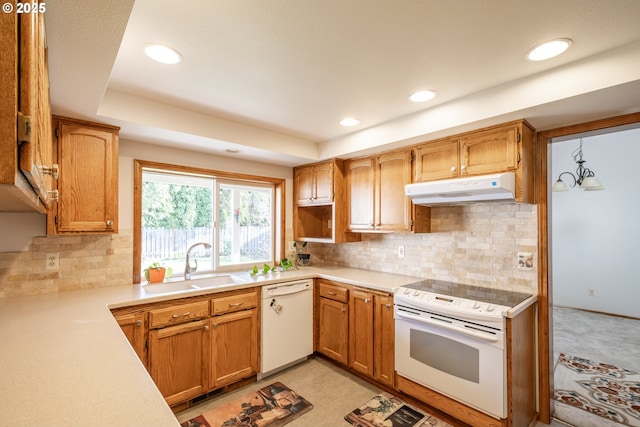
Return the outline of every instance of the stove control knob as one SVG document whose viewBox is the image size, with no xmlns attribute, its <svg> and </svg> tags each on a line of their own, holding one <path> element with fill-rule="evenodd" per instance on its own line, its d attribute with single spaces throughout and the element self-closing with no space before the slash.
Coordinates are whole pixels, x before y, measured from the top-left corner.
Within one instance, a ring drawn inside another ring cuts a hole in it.
<svg viewBox="0 0 640 427">
<path fill-rule="evenodd" d="M 486 311 L 489 312 L 493 311 L 495 307 L 496 306 L 490 305 L 492 304 L 487 304 L 485 308 Z"/>
<path fill-rule="evenodd" d="M 472 308 L 475 309 L 476 309 L 480 308 L 480 304 L 477 302 L 473 302 Z"/>
<path fill-rule="evenodd" d="M 417 297 L 418 296 L 420 295 L 420 292 L 417 290 L 415 290 L 413 296 Z"/>
<path fill-rule="evenodd" d="M 410 288 L 409 290 L 408 288 L 404 290 L 404 294 L 406 295 L 410 293 Z"/>
</svg>

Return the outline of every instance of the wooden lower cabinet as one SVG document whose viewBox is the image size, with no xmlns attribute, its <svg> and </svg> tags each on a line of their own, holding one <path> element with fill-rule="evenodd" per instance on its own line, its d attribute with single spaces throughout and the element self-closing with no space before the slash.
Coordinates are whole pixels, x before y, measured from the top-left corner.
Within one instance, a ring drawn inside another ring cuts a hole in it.
<svg viewBox="0 0 640 427">
<path fill-rule="evenodd" d="M 258 343 L 259 339 L 258 318 L 258 309 L 251 309 L 213 317 L 209 321 L 211 325 L 211 341 L 210 345 L 211 361 L 210 388 L 218 388 L 248 377 L 258 372 Z"/>
<path fill-rule="evenodd" d="M 350 292 L 349 310 L 350 308 L 349 323 L 349 366 L 355 370 L 369 376 L 373 376 L 374 372 L 374 313 L 373 294 L 359 289 L 355 289 Z"/>
<path fill-rule="evenodd" d="M 249 288 L 206 296 L 154 303 L 134 308 L 120 308 L 113 311 L 114 316 L 129 341 L 144 364 L 167 403 L 174 408 L 186 403 L 191 399 L 257 374 L 259 367 L 259 319 L 258 288 Z"/>
<path fill-rule="evenodd" d="M 147 346 L 147 336 L 146 313 L 124 313 L 126 314 L 114 315 L 115 318 L 129 342 L 140 359 L 143 363 L 145 367 L 148 367 Z"/>
<path fill-rule="evenodd" d="M 209 345 L 210 337 L 208 320 L 201 320 L 150 331 L 149 336 L 149 373 L 167 402 L 170 406 L 187 400 L 207 392 L 210 360 L 209 355 Z"/>
<path fill-rule="evenodd" d="M 373 299 L 374 303 L 373 316 L 373 342 L 374 356 L 373 375 L 375 379 L 392 387 L 395 385 L 395 363 L 394 352 L 395 334 L 394 311 L 394 304 L 393 295 L 387 294 L 375 294 Z"/>
<path fill-rule="evenodd" d="M 317 344 L 316 351 L 341 363 L 362 374 L 370 377 L 381 383 L 394 387 L 395 381 L 393 294 L 371 290 L 318 278 L 317 285 L 318 293 L 316 315 L 317 322 L 316 329 Z"/>
<path fill-rule="evenodd" d="M 355 370 L 393 387 L 395 375 L 394 356 L 394 332 L 393 295 L 358 289 L 353 289 L 350 294 L 349 366 Z"/>
<path fill-rule="evenodd" d="M 349 307 L 347 303 L 321 297 L 318 303 L 318 340 L 317 351 L 341 363 L 348 364 L 348 343 L 349 317 Z"/>
</svg>

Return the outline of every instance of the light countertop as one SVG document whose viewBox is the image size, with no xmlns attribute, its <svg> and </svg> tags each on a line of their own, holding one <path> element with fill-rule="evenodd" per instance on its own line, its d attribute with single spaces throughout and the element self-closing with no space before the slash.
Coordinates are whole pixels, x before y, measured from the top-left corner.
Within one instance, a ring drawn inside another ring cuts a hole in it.
<svg viewBox="0 0 640 427">
<path fill-rule="evenodd" d="M 246 284 L 210 289 L 168 294 L 147 294 L 143 286 L 134 285 L 111 287 L 0 300 L 0 395 L 0 426 L 32 425 L 53 426 L 180 426 L 175 417 L 118 326 L 109 309 L 145 303 L 307 278 L 321 277 L 379 290 L 392 292 L 395 288 L 421 279 L 413 277 L 333 266 L 308 266 L 297 270 L 254 277 L 246 273 L 238 273 Z"/>
</svg>

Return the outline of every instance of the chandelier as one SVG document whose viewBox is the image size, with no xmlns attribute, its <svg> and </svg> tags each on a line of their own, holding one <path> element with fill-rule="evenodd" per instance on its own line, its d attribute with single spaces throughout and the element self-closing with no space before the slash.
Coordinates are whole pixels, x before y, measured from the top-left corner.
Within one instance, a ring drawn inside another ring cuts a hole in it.
<svg viewBox="0 0 640 427">
<path fill-rule="evenodd" d="M 577 185 L 586 191 L 604 190 L 604 188 L 597 178 L 595 178 L 595 172 L 583 166 L 586 160 L 583 160 L 583 154 L 582 150 L 583 142 L 581 137 L 578 149 L 575 150 L 572 154 L 573 159 L 578 165 L 575 175 L 571 172 L 563 172 L 559 175 L 558 180 L 552 185 L 552 192 L 559 192 L 568 191 L 570 187 L 574 187 Z M 569 185 L 562 180 L 562 175 L 568 175 L 573 179 L 573 183 Z"/>
</svg>

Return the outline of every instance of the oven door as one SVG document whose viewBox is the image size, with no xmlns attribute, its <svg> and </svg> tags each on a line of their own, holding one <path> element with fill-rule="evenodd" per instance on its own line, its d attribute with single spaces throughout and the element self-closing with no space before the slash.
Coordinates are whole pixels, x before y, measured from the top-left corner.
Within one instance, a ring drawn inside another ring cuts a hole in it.
<svg viewBox="0 0 640 427">
<path fill-rule="evenodd" d="M 465 331 L 447 322 L 440 322 L 432 317 L 423 318 L 396 306 L 395 335 L 395 367 L 398 374 L 499 419 L 506 418 L 505 379 L 506 368 L 504 346 L 504 332 L 500 331 L 486 335 L 481 332 Z"/>
</svg>

